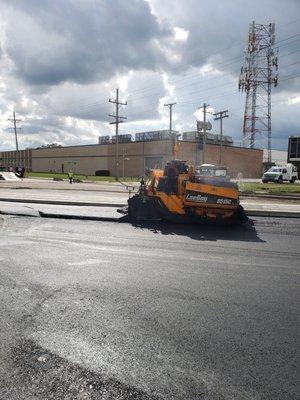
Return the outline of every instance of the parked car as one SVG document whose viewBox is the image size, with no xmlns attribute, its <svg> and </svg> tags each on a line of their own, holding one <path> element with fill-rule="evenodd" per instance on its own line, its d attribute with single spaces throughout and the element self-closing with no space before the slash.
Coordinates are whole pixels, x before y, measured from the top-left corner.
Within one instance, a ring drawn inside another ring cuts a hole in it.
<svg viewBox="0 0 300 400">
<path fill-rule="evenodd" d="M 264 173 L 262 178 L 262 182 L 265 183 L 271 182 L 282 183 L 285 181 L 290 181 L 288 182 L 293 183 L 296 181 L 298 174 L 297 169 L 294 165 L 289 163 L 284 166 L 274 166 Z"/>
</svg>

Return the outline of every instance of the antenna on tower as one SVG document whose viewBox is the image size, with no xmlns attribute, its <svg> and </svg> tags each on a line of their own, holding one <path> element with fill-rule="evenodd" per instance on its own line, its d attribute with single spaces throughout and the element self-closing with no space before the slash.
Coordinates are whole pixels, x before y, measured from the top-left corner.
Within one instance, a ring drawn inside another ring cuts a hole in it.
<svg viewBox="0 0 300 400">
<path fill-rule="evenodd" d="M 245 52 L 245 64 L 241 69 L 238 86 L 240 91 L 246 91 L 246 97 L 243 128 L 243 145 L 254 148 L 256 142 L 262 139 L 267 140 L 268 158 L 270 164 L 272 160 L 271 149 L 271 90 L 272 86 L 276 87 L 278 83 L 278 76 L 277 72 L 278 68 L 278 49 L 275 48 L 275 23 L 265 24 L 257 24 L 253 21 L 250 25 L 249 31 L 247 48 Z"/>
</svg>

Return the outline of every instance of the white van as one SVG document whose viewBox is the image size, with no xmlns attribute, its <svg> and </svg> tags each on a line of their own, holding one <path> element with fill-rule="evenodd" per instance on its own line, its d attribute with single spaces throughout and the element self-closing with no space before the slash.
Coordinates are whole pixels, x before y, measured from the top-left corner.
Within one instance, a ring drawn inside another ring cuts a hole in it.
<svg viewBox="0 0 300 400">
<path fill-rule="evenodd" d="M 296 180 L 298 175 L 297 170 L 297 169 L 293 164 L 289 163 L 284 166 L 275 166 L 271 167 L 268 171 L 263 174 L 262 181 L 263 183 L 274 182 L 282 184 L 284 181 L 288 181 L 293 184 Z"/>
</svg>

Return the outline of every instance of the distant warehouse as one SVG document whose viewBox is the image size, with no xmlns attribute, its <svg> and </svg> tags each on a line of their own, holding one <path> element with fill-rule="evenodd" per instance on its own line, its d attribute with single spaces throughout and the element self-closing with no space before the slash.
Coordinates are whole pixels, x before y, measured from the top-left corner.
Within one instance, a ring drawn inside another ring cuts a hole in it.
<svg viewBox="0 0 300 400">
<path fill-rule="evenodd" d="M 0 165 L 13 166 L 25 165 L 35 172 L 45 172 L 64 173 L 72 169 L 76 173 L 86 175 L 95 175 L 96 171 L 108 171 L 110 175 L 116 175 L 116 154 L 115 137 L 104 136 L 99 139 L 99 144 L 33 149 L 29 152 L 25 150 L 17 152 L 6 152 L 0 153 Z M 133 141 L 131 135 L 119 135 L 119 141 L 118 176 L 142 176 L 147 168 L 161 168 L 170 160 L 170 143 L 167 130 L 136 133 Z M 261 176 L 263 159 L 263 151 L 259 149 L 252 149 L 234 146 L 231 137 L 224 137 L 222 149 L 222 164 L 228 167 L 231 176 L 235 178 L 238 174 L 252 178 Z M 199 161 L 203 159 L 202 149 L 195 137 L 195 132 L 189 132 L 182 135 L 183 139 L 178 141 L 177 152 L 177 158 L 182 159 L 191 164 L 195 164 L 197 152 Z M 207 138 L 203 163 L 218 164 L 220 151 L 220 139 L 218 135 L 209 134 Z M 179 132 L 174 132 L 179 138 Z"/>
</svg>

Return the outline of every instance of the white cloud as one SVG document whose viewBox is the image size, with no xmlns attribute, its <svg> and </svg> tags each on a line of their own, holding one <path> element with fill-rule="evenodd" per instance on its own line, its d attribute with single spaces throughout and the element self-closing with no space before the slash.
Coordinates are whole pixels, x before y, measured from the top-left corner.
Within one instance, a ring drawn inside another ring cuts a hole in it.
<svg viewBox="0 0 300 400">
<path fill-rule="evenodd" d="M 240 140 L 245 98 L 237 89 L 237 79 L 242 61 L 249 21 L 241 1 L 233 1 L 232 6 L 220 4 L 219 0 L 211 0 L 204 8 L 200 0 L 150 0 L 114 1 L 114 7 L 111 0 L 44 0 L 42 5 L 35 0 L 1 0 L 0 30 L 0 98 L 3 92 L 4 99 L 0 99 L 0 148 L 14 148 L 13 135 L 6 130 L 11 112 L 16 109 L 17 117 L 24 119 L 24 127 L 20 134 L 21 146 L 32 146 L 54 141 L 66 144 L 85 143 L 96 143 L 99 135 L 114 133 L 108 115 L 114 111 L 107 98 L 115 96 L 115 88 L 119 86 L 121 100 L 128 100 L 128 105 L 122 108 L 122 114 L 129 118 L 120 128 L 124 133 L 168 127 L 168 110 L 163 104 L 170 101 L 177 101 L 174 111 L 174 126 L 184 130 L 194 129 L 196 118 L 203 119 L 203 114 L 196 108 L 206 102 L 216 111 L 229 109 L 230 116 L 224 123 L 224 130 L 236 140 Z M 297 42 L 284 41 L 284 46 L 279 48 L 280 66 L 279 73 L 280 81 L 272 96 L 273 145 L 279 147 L 285 146 L 287 134 L 296 132 L 299 126 L 298 115 L 300 111 L 299 79 L 285 79 L 298 74 Z M 282 40 L 296 33 L 297 24 L 288 24 L 299 11 L 299 2 L 288 0 L 278 3 L 277 7 L 270 7 L 272 0 L 252 0 L 253 19 L 261 20 L 260 16 L 267 13 L 268 17 L 276 22 L 277 40 Z M 212 127 L 218 132 L 218 123 Z"/>
<path fill-rule="evenodd" d="M 173 28 L 174 32 L 175 40 L 179 41 L 183 41 L 184 42 L 188 39 L 189 33 L 189 31 L 177 26 Z"/>
<path fill-rule="evenodd" d="M 196 117 L 196 119 L 199 121 L 203 121 L 204 119 L 204 109 L 202 108 L 200 108 L 192 114 Z M 206 110 L 206 121 L 210 121 L 213 117 L 214 109 L 211 107 L 207 107 Z"/>
<path fill-rule="evenodd" d="M 287 100 L 287 104 L 289 105 L 300 104 L 300 95 L 298 95 L 294 97 L 289 97 Z"/>
<path fill-rule="evenodd" d="M 204 65 L 199 69 L 199 73 L 204 77 L 220 75 L 222 75 L 222 73 L 219 69 L 215 68 L 213 64 L 212 63 L 208 63 Z"/>
</svg>

